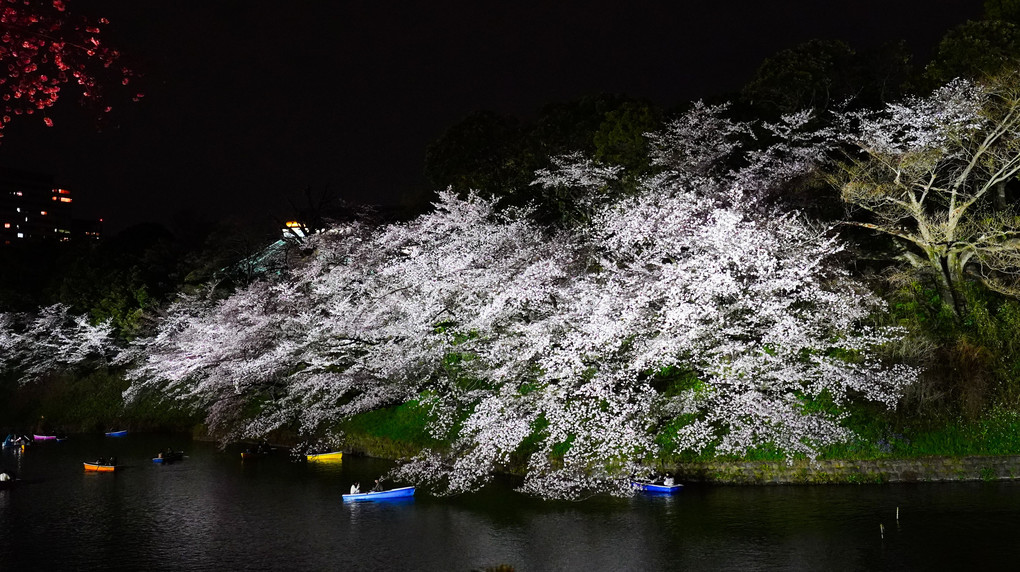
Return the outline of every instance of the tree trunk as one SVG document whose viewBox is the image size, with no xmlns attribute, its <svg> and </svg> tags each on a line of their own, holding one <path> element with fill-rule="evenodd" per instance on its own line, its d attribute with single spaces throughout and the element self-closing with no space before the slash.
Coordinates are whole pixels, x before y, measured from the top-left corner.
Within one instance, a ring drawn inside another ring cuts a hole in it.
<svg viewBox="0 0 1020 572">
<path fill-rule="evenodd" d="M 944 298 L 944 303 L 951 306 L 957 318 L 961 317 L 966 311 L 966 299 L 962 287 L 964 282 L 963 269 L 959 256 L 957 252 L 950 251 L 944 256 L 939 259 L 943 277 L 942 279 L 948 291 L 949 298 Z"/>
<path fill-rule="evenodd" d="M 1001 181 L 995 185 L 995 192 L 994 203 L 997 210 L 1003 210 L 1007 207 L 1006 196 L 1006 181 Z"/>
<path fill-rule="evenodd" d="M 962 272 L 956 272 L 954 266 L 959 266 L 957 257 L 950 255 L 944 256 L 934 252 L 929 252 L 929 262 L 933 271 L 935 284 L 938 290 L 943 305 L 952 310 L 954 316 L 958 319 L 962 314 L 962 294 L 959 290 L 960 281 L 962 277 Z"/>
</svg>

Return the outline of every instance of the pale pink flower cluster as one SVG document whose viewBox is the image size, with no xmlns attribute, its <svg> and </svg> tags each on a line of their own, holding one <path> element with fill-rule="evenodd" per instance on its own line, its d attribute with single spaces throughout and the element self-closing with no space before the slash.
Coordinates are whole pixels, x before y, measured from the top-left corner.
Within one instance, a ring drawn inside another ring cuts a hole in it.
<svg viewBox="0 0 1020 572">
<path fill-rule="evenodd" d="M 22 383 L 30 382 L 49 374 L 62 372 L 85 362 L 95 364 L 105 364 L 120 350 L 112 335 L 112 327 L 109 320 L 93 325 L 85 316 L 73 316 L 66 305 L 56 304 L 38 310 L 35 314 L 0 313 L 0 370 L 12 369 L 18 372 Z"/>
</svg>

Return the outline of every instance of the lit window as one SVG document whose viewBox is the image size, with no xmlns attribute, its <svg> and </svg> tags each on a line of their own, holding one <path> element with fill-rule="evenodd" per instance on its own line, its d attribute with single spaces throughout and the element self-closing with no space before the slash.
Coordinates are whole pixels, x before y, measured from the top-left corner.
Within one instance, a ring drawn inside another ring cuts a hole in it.
<svg viewBox="0 0 1020 572">
<path fill-rule="evenodd" d="M 11 223 L 4 223 L 4 228 L 11 228 Z"/>
<path fill-rule="evenodd" d="M 15 211 L 20 213 L 21 212 L 21 208 L 19 207 L 17 207 L 16 209 L 17 210 Z"/>
<path fill-rule="evenodd" d="M 47 215 L 47 211 L 40 211 L 40 213 L 42 216 L 46 216 Z"/>
<path fill-rule="evenodd" d="M 24 233 L 19 233 L 21 232 L 17 233 L 17 237 L 20 238 L 24 238 Z"/>
<path fill-rule="evenodd" d="M 70 193 L 70 191 L 66 189 L 57 189 L 54 191 L 61 195 L 69 195 Z"/>
<path fill-rule="evenodd" d="M 15 195 L 21 197 L 19 196 L 23 196 L 23 192 L 19 191 L 15 192 Z"/>
<path fill-rule="evenodd" d="M 58 197 L 57 196 L 53 196 L 52 198 L 51 196 L 51 200 L 56 201 L 58 200 Z"/>
<path fill-rule="evenodd" d="M 68 197 L 60 197 L 60 202 L 67 203 L 73 202 L 72 201 L 72 199 Z"/>
</svg>

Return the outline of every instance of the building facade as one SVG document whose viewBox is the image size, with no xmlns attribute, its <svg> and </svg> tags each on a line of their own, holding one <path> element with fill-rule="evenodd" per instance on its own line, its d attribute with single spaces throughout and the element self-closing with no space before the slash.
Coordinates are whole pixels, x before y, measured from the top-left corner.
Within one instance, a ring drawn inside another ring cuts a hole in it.
<svg viewBox="0 0 1020 572">
<path fill-rule="evenodd" d="M 0 169 L 0 245 L 10 245 L 26 241 L 66 242 L 75 239 L 99 239 L 101 232 L 100 221 L 73 221 L 72 216 L 73 195 L 70 190 L 57 187 L 50 176 L 12 169 Z"/>
</svg>

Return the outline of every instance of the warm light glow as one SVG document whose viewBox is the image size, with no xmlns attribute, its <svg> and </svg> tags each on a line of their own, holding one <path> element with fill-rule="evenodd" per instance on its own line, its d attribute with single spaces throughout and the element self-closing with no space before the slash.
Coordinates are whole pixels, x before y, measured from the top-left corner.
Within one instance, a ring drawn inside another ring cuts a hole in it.
<svg viewBox="0 0 1020 572">
<path fill-rule="evenodd" d="M 289 238 L 295 236 L 302 238 L 306 237 L 304 226 L 299 221 L 287 221 L 283 230 L 283 238 Z"/>
<path fill-rule="evenodd" d="M 67 197 L 60 197 L 60 202 L 67 203 L 73 202 L 72 201 L 72 199 Z"/>
<path fill-rule="evenodd" d="M 70 191 L 66 189 L 56 189 L 55 192 L 62 195 L 69 195 L 70 193 Z"/>
<path fill-rule="evenodd" d="M 4 228 L 11 228 L 11 223 L 4 223 Z"/>
<path fill-rule="evenodd" d="M 47 211 L 40 211 L 40 214 L 43 216 L 47 215 Z"/>
</svg>

